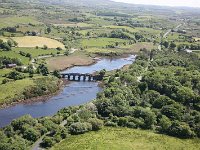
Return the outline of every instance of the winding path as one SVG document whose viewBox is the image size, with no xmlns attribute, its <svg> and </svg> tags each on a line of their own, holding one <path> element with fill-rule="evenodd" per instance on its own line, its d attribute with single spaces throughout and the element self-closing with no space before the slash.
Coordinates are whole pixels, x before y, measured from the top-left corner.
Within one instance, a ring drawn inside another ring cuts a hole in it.
<svg viewBox="0 0 200 150">
<path fill-rule="evenodd" d="M 49 132 L 48 132 L 41 137 L 34 143 L 30 149 L 31 150 L 44 150 L 44 149 L 40 147 L 40 143 L 41 145 L 43 138 L 47 135 L 51 133 Z M 63 120 L 65 121 L 61 122 L 59 126 L 63 127 L 67 124 L 67 120 Z"/>
</svg>

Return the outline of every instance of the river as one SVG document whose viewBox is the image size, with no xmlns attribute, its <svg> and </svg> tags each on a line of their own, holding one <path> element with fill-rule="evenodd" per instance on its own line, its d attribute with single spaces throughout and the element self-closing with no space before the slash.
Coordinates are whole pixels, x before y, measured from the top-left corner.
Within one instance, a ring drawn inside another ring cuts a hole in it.
<svg viewBox="0 0 200 150">
<path fill-rule="evenodd" d="M 50 116 L 54 114 L 59 110 L 65 107 L 70 106 L 80 105 L 88 102 L 96 98 L 96 94 L 102 90 L 98 85 L 98 83 L 94 82 L 71 82 L 71 83 L 65 86 L 62 92 L 46 101 L 42 102 L 35 102 L 27 104 L 17 104 L 17 105 L 2 109 L 0 109 L 0 127 L 3 127 L 9 124 L 12 120 L 20 117 L 24 115 L 29 114 L 33 117 L 35 118 L 47 116 Z M 68 69 L 62 72 L 73 73 L 91 73 L 105 69 L 109 71 L 122 68 L 123 66 L 128 64 L 132 64 L 135 59 L 135 55 L 130 55 L 129 57 L 123 58 L 108 59 L 104 58 L 98 61 L 97 63 L 90 66 L 86 66 L 74 67 L 70 69 Z"/>
</svg>

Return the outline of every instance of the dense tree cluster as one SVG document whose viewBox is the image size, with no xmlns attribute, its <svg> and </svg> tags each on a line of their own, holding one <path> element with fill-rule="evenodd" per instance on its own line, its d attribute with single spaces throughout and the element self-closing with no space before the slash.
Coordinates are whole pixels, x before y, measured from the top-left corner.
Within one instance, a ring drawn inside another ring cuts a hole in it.
<svg viewBox="0 0 200 150">
<path fill-rule="evenodd" d="M 147 54 L 139 56 L 134 64 L 130 66 L 128 70 L 124 71 L 118 71 L 106 81 L 107 85 L 103 92 L 99 94 L 95 104 L 97 106 L 98 112 L 105 120 L 107 125 L 112 125 L 124 126 L 133 128 L 152 129 L 166 134 L 183 138 L 189 138 L 199 136 L 200 110 L 200 93 L 199 89 L 200 77 L 200 66 L 198 57 L 194 54 L 170 52 L 161 52 L 158 54 L 153 56 L 153 61 L 149 61 L 148 69 L 141 81 L 137 83 L 137 77 L 147 66 L 148 55 Z"/>
</svg>

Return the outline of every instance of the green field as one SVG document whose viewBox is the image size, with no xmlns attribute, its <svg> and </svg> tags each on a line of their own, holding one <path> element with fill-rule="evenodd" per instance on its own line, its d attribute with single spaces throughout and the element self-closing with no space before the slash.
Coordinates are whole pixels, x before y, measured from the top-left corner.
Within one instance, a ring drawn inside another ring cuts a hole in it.
<svg viewBox="0 0 200 150">
<path fill-rule="evenodd" d="M 94 25 L 95 24 L 81 23 L 71 23 L 67 24 L 54 24 L 54 26 L 67 27 L 93 27 Z"/>
<path fill-rule="evenodd" d="M 11 58 L 19 58 L 17 59 L 21 60 L 21 62 L 25 65 L 29 64 L 29 58 L 27 57 L 25 57 L 13 51 L 0 51 L 0 57 L 4 57 L 5 56 Z"/>
<path fill-rule="evenodd" d="M 105 128 L 97 132 L 90 132 L 82 135 L 72 136 L 69 138 L 54 146 L 51 150 L 198 150 L 200 146 L 200 140 L 195 139 L 191 140 L 185 140 L 167 136 L 165 135 L 156 134 L 150 131 L 139 130 L 135 129 L 121 128 Z"/>
<path fill-rule="evenodd" d="M 1 28 L 13 26 L 15 26 L 19 24 L 30 24 L 28 23 L 35 24 L 41 24 L 40 22 L 35 19 L 37 18 L 31 17 L 24 17 L 26 16 L 21 17 L 17 16 L 12 16 L 14 17 L 1 18 L 0 27 Z"/>
<path fill-rule="evenodd" d="M 36 49 L 37 48 L 13 48 L 13 52 L 14 51 L 18 53 L 21 51 L 27 53 L 29 53 L 33 56 L 31 57 L 36 57 L 40 56 L 45 55 L 57 54 L 58 51 L 55 49 L 49 49 L 45 50 L 40 48 Z M 60 51 L 61 54 L 63 51 Z"/>
<path fill-rule="evenodd" d="M 93 53 L 112 53 L 110 52 L 121 54 L 125 53 L 123 54 L 130 53 L 139 52 L 141 48 L 142 49 L 145 48 L 149 50 L 156 48 L 157 47 L 152 44 L 154 43 L 142 42 L 138 42 L 140 43 L 136 43 L 131 45 L 122 45 L 118 48 L 102 48 L 94 47 L 88 48 L 87 47 L 86 52 Z"/>
<path fill-rule="evenodd" d="M 134 28 L 126 26 L 105 26 L 106 28 L 115 29 L 124 29 L 128 30 L 128 31 L 133 33 L 136 32 L 147 33 L 152 34 L 156 35 L 154 34 L 159 34 L 163 31 L 153 29 L 151 28 L 139 28 L 141 27 Z"/>
<path fill-rule="evenodd" d="M 19 80 L 15 81 L 5 84 L 0 84 L 0 104 L 6 103 L 10 103 L 14 99 L 18 100 L 21 99 L 20 96 L 24 90 L 26 88 L 32 85 L 34 85 L 33 80 L 31 79 L 22 79 L 24 80 Z"/>
<path fill-rule="evenodd" d="M 84 47 L 106 47 L 106 45 L 113 45 L 111 44 L 115 45 L 116 42 L 119 42 L 119 44 L 123 44 L 122 43 L 127 41 L 128 40 L 113 38 L 93 38 L 89 39 L 85 39 L 81 40 L 81 45 Z"/>
<path fill-rule="evenodd" d="M 78 32 L 80 33 L 84 35 L 86 35 L 89 31 L 92 35 L 95 34 L 99 34 L 106 33 L 110 33 L 112 30 L 108 28 L 99 28 L 95 29 L 92 29 L 82 30 Z"/>
</svg>

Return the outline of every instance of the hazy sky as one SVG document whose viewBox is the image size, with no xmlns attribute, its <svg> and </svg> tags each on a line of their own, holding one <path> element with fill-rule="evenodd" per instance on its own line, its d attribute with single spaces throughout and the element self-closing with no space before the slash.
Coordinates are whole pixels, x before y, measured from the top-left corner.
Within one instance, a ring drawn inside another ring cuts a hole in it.
<svg viewBox="0 0 200 150">
<path fill-rule="evenodd" d="M 200 7 L 200 0 L 112 0 L 115 1 L 120 2 L 124 2 L 136 4 L 143 4 L 158 5 L 174 6 L 181 6 L 196 7 Z"/>
</svg>

